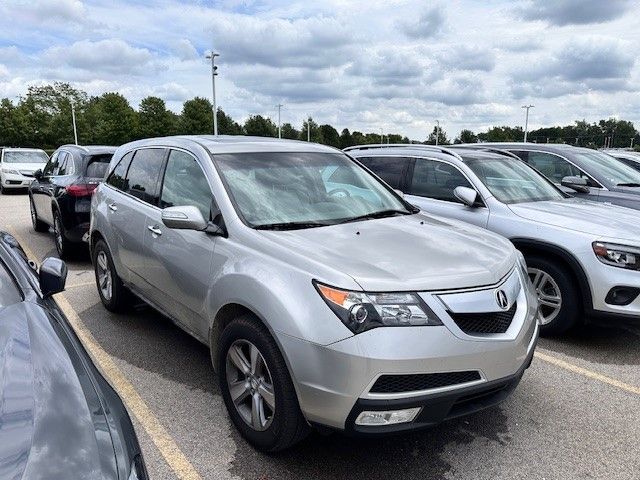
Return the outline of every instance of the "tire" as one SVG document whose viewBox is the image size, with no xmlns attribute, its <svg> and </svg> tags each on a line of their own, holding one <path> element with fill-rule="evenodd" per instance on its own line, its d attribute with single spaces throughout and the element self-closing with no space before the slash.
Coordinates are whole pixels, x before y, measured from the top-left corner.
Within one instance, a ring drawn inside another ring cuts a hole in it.
<svg viewBox="0 0 640 480">
<path fill-rule="evenodd" d="M 60 213 L 56 210 L 53 211 L 53 230 L 56 249 L 60 259 L 66 260 L 72 257 L 75 244 L 67 239 L 65 235 L 64 227 Z"/>
<path fill-rule="evenodd" d="M 130 293 L 119 278 L 115 269 L 112 257 L 106 244 L 103 240 L 99 240 L 93 249 L 92 256 L 97 289 L 102 303 L 107 310 L 118 313 L 124 311 L 130 304 Z"/>
<path fill-rule="evenodd" d="M 46 232 L 49 230 L 49 226 L 38 218 L 34 203 L 31 195 L 29 199 L 30 205 L 30 209 L 32 224 L 34 231 L 42 233 L 42 232 Z"/>
<path fill-rule="evenodd" d="M 544 257 L 530 256 L 525 259 L 529 270 L 529 275 L 539 297 L 541 314 L 550 319 L 549 323 L 542 325 L 540 330 L 541 335 L 548 336 L 560 335 L 577 326 L 580 322 L 582 307 L 579 292 L 574 278 L 569 269 L 560 263 Z M 560 304 L 554 316 L 552 311 L 557 303 L 553 294 L 554 290 L 559 290 Z"/>
<path fill-rule="evenodd" d="M 275 342 L 268 331 L 254 315 L 246 314 L 231 321 L 225 328 L 220 336 L 218 348 L 218 381 L 226 407 L 233 423 L 244 438 L 257 449 L 266 452 L 275 452 L 287 449 L 304 439 L 310 430 L 308 425 L 300 410 L 296 393 L 284 359 Z M 259 356 L 255 355 L 257 365 L 263 364 L 256 369 L 256 374 L 252 377 L 242 374 L 237 366 L 233 353 L 228 355 L 229 351 L 244 352 L 244 359 L 251 365 L 249 351 L 252 346 L 258 349 Z M 258 418 L 258 429 L 251 410 L 256 394 L 260 399 L 263 417 Z M 241 388 L 245 399 L 236 406 L 231 395 L 231 385 L 234 383 Z M 272 393 L 271 400 L 266 400 L 270 395 L 261 396 L 265 391 Z M 272 402 L 275 408 L 269 407 Z"/>
</svg>

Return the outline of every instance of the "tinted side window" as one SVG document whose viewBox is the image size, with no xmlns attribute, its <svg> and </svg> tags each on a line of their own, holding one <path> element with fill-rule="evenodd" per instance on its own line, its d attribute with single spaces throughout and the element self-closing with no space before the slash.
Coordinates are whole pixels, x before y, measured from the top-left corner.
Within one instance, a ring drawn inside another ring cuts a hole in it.
<svg viewBox="0 0 640 480">
<path fill-rule="evenodd" d="M 75 173 L 74 162 L 73 156 L 67 152 L 63 152 L 59 157 L 58 168 L 54 170 L 54 175 L 62 176 L 67 175 L 71 175 Z"/>
<path fill-rule="evenodd" d="M 461 203 L 454 195 L 454 189 L 459 186 L 474 188 L 460 171 L 454 166 L 446 163 L 424 159 L 416 159 L 413 175 L 409 188 L 409 193 L 415 195 L 446 201 Z"/>
<path fill-rule="evenodd" d="M 167 163 L 160 200 L 160 207 L 165 208 L 173 206 L 195 206 L 199 208 L 205 219 L 210 219 L 210 211 L 213 197 L 204 173 L 194 157 L 186 152 L 171 150 Z"/>
<path fill-rule="evenodd" d="M 130 164 L 133 157 L 133 152 L 130 152 L 122 157 L 112 172 L 107 179 L 106 183 L 120 190 L 125 191 L 127 190 L 128 186 L 126 179 L 126 174 Z"/>
<path fill-rule="evenodd" d="M 565 160 L 558 156 L 542 152 L 528 152 L 528 163 L 536 168 L 544 175 L 555 183 L 560 184 L 563 178 L 567 176 L 575 176 L 589 178 L 583 172 Z"/>
<path fill-rule="evenodd" d="M 127 172 L 126 180 L 128 183 L 127 193 L 155 206 L 158 201 L 159 178 L 161 173 L 161 168 L 165 153 L 165 150 L 161 148 L 150 148 L 137 150 Z"/>
<path fill-rule="evenodd" d="M 402 189 L 403 178 L 405 174 L 409 159 L 401 157 L 369 157 L 357 159 L 360 161 L 375 173 L 394 189 Z"/>
<path fill-rule="evenodd" d="M 49 176 L 53 175 L 53 171 L 57 168 L 58 164 L 58 159 L 61 152 L 56 152 L 50 159 L 43 169 L 43 175 L 45 176 Z"/>
</svg>

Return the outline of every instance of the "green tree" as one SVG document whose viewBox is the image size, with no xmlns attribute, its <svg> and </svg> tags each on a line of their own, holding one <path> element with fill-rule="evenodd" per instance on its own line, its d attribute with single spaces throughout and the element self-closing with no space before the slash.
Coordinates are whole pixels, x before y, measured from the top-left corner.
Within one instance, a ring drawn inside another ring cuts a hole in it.
<svg viewBox="0 0 640 480">
<path fill-rule="evenodd" d="M 184 102 L 179 124 L 179 133 L 192 135 L 203 134 L 213 134 L 213 115 L 212 104 L 208 99 L 200 97 L 195 98 Z"/>
<path fill-rule="evenodd" d="M 343 129 L 340 135 L 339 142 L 339 147 L 342 149 L 352 146 L 356 145 L 356 144 L 353 137 L 350 132 L 349 129 L 345 128 L 346 129 Z"/>
<path fill-rule="evenodd" d="M 298 139 L 300 135 L 300 132 L 294 127 L 289 123 L 285 123 L 281 125 L 281 134 L 282 138 L 287 139 Z"/>
<path fill-rule="evenodd" d="M 21 112 L 8 98 L 3 98 L 0 102 L 0 145 L 5 146 L 19 146 L 24 145 L 24 120 Z"/>
<path fill-rule="evenodd" d="M 135 139 L 135 134 L 138 130 L 138 122 L 137 113 L 130 105 L 127 99 L 122 94 L 111 92 L 104 94 L 91 102 L 88 108 L 92 110 L 88 115 L 95 123 L 93 127 L 94 135 L 92 143 L 117 146 Z"/>
<path fill-rule="evenodd" d="M 302 128 L 299 135 L 299 140 L 307 141 L 308 137 L 308 129 L 310 129 L 310 141 L 317 143 L 322 143 L 322 136 L 321 131 L 317 123 L 312 120 L 314 119 L 310 118 L 304 121 Z"/>
<path fill-rule="evenodd" d="M 147 138 L 171 135 L 175 132 L 176 128 L 174 121 L 175 117 L 171 113 L 166 107 L 165 101 L 157 97 L 150 96 L 143 99 L 140 104 L 138 115 L 138 127 L 137 138 Z"/>
<path fill-rule="evenodd" d="M 258 115 L 252 115 L 244 122 L 244 132 L 248 135 L 267 137 L 277 137 L 277 127 L 271 119 Z"/>
<path fill-rule="evenodd" d="M 478 136 L 472 131 L 468 129 L 462 129 L 458 137 L 454 141 L 454 143 L 457 144 L 476 143 L 478 140 Z"/>
<path fill-rule="evenodd" d="M 338 148 L 340 145 L 340 137 L 338 132 L 333 126 L 326 124 L 320 126 L 320 132 L 322 139 L 322 143 Z"/>
<path fill-rule="evenodd" d="M 503 126 L 501 127 L 492 127 L 486 132 L 478 134 L 478 139 L 483 142 L 507 142 L 522 141 L 524 135 L 522 127 L 515 127 Z"/>
<path fill-rule="evenodd" d="M 434 127 L 432 133 L 430 134 L 426 143 L 429 144 L 436 144 L 436 137 L 439 145 L 448 145 L 450 142 L 445 132 L 442 128 Z"/>
<path fill-rule="evenodd" d="M 218 133 L 222 135 L 243 135 L 243 130 L 239 123 L 233 120 L 231 116 L 227 115 L 221 108 L 218 108 L 217 113 Z"/>
</svg>

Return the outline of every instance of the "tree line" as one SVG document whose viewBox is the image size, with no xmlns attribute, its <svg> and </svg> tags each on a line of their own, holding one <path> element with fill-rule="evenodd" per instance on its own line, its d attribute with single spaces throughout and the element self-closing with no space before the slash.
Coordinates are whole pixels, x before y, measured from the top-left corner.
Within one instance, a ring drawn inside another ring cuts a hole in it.
<svg viewBox="0 0 640 480">
<path fill-rule="evenodd" d="M 161 98 L 150 96 L 143 99 L 136 111 L 124 96 L 114 91 L 98 96 L 92 96 L 66 83 L 57 82 L 53 84 L 29 87 L 27 93 L 15 103 L 7 98 L 0 99 L 0 146 L 36 147 L 51 150 L 65 143 L 73 143 L 72 106 L 75 112 L 79 144 L 118 145 L 141 138 L 183 134 L 210 134 L 213 130 L 213 107 L 208 99 L 199 97 L 185 101 L 179 114 L 172 112 Z M 528 133 L 528 141 L 566 143 L 595 148 L 604 146 L 623 147 L 640 144 L 640 135 L 631 122 L 613 119 L 590 124 L 583 120 L 569 126 L 535 129 Z M 340 132 L 330 124 L 319 124 L 309 117 L 298 129 L 290 123 L 281 124 L 281 138 L 306 140 L 342 148 L 361 144 L 384 143 L 437 143 L 445 145 L 452 143 L 444 129 L 436 129 L 424 140 L 412 140 L 400 134 L 363 133 L 345 128 Z M 218 134 L 278 137 L 278 127 L 270 118 L 260 115 L 251 115 L 242 125 L 222 110 L 217 109 Z M 495 141 L 522 141 L 524 133 L 521 127 L 499 126 L 477 134 L 467 129 L 461 131 L 453 143 L 469 143 Z"/>
</svg>

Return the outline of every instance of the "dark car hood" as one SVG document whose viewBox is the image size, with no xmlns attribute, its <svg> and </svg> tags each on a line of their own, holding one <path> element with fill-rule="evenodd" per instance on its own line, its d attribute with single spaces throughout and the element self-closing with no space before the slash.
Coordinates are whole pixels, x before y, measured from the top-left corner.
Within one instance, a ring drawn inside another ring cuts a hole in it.
<svg viewBox="0 0 640 480">
<path fill-rule="evenodd" d="M 45 479 L 49 480 L 90 479 L 106 479 L 117 478 L 114 450 L 103 409 L 79 356 L 69 352 L 63 336 L 59 335 L 60 325 L 39 305 L 27 301 L 0 309 L 0 478 Z"/>
</svg>

